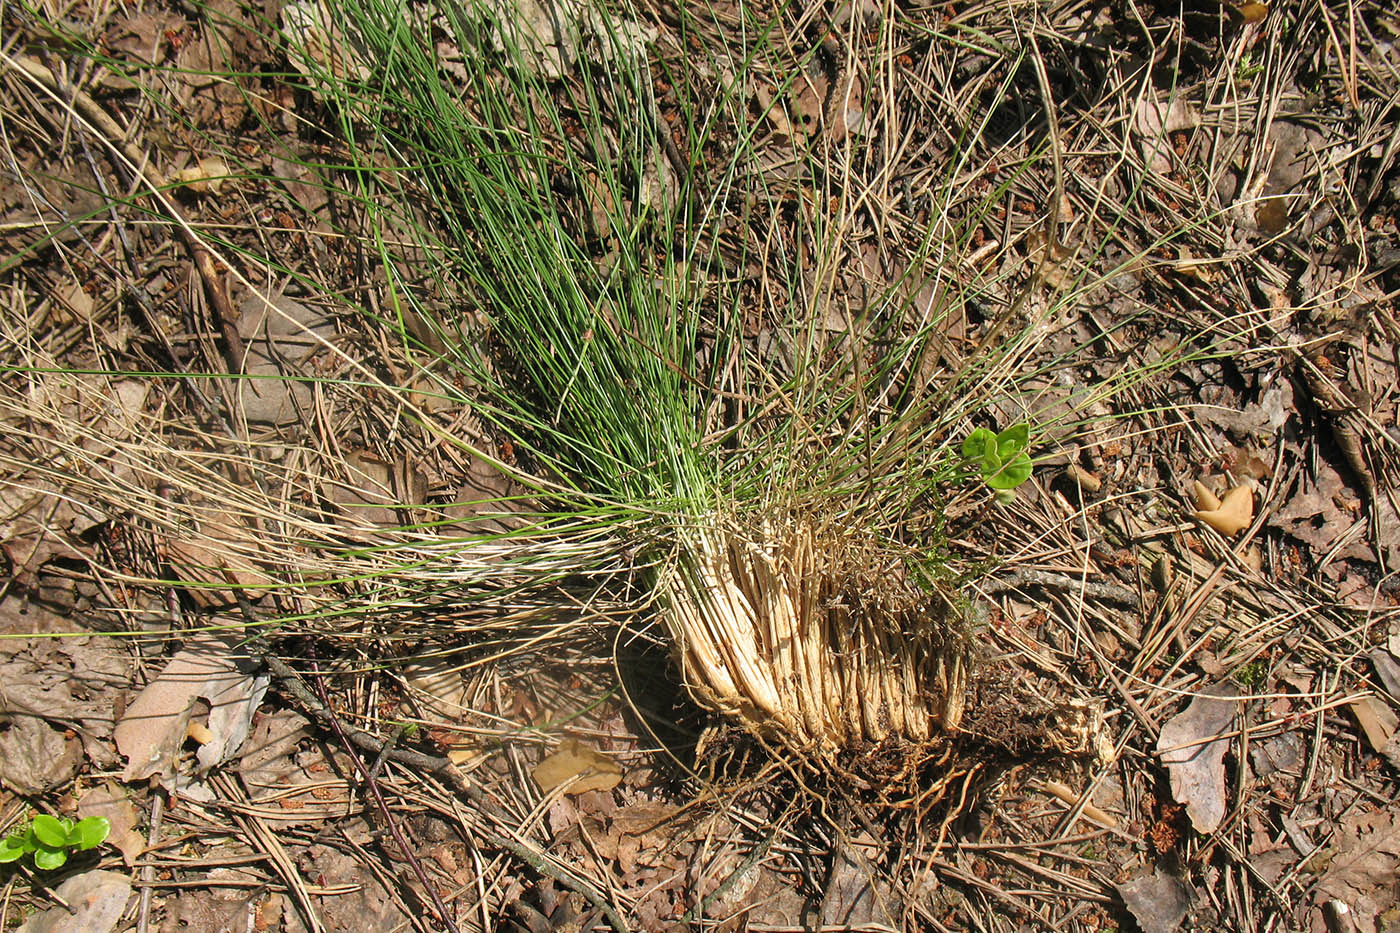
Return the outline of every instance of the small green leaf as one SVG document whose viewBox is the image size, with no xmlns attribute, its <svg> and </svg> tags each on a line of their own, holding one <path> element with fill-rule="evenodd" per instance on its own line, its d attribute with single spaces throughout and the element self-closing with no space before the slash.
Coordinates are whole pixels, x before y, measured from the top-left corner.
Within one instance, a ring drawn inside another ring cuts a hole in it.
<svg viewBox="0 0 1400 933">
<path fill-rule="evenodd" d="M 999 489 L 995 491 L 994 497 L 997 504 L 1001 506 L 1008 506 L 1014 502 L 1016 497 L 1016 492 L 1012 489 Z"/>
<path fill-rule="evenodd" d="M 984 479 L 988 478 L 999 472 L 1002 467 L 1002 461 L 997 457 L 995 453 L 988 453 L 979 459 L 979 470 Z"/>
<path fill-rule="evenodd" d="M 1009 427 L 996 435 L 996 447 L 999 457 L 1004 461 L 1010 461 L 1029 446 L 1029 424 L 1021 423 Z"/>
<path fill-rule="evenodd" d="M 68 835 L 68 846 L 82 850 L 91 849 L 100 845 L 110 834 L 111 827 L 108 818 L 92 816 L 82 819 L 71 829 Z"/>
<path fill-rule="evenodd" d="M 1001 466 L 1000 470 L 989 476 L 985 476 L 985 480 L 990 487 L 997 490 L 1006 490 L 1013 489 L 1028 480 L 1033 470 L 1032 461 L 1026 453 L 1022 452 L 1009 462 Z"/>
<path fill-rule="evenodd" d="M 33 858 L 35 867 L 44 870 L 55 870 L 66 863 L 68 856 L 67 849 L 60 847 L 52 847 L 42 846 L 34 851 Z"/>
<path fill-rule="evenodd" d="M 62 821 L 52 816 L 45 814 L 41 814 L 34 817 L 31 829 L 35 839 L 42 846 L 50 848 L 61 848 L 66 844 L 68 832 Z"/>
<path fill-rule="evenodd" d="M 28 851 L 24 843 L 24 838 L 22 834 L 8 836 L 0 841 L 0 863 L 6 863 L 18 860 Z"/>
<path fill-rule="evenodd" d="M 977 428 L 964 441 L 961 446 L 961 452 L 964 458 L 971 461 L 977 461 L 996 450 L 996 436 L 989 430 L 985 428 Z"/>
</svg>

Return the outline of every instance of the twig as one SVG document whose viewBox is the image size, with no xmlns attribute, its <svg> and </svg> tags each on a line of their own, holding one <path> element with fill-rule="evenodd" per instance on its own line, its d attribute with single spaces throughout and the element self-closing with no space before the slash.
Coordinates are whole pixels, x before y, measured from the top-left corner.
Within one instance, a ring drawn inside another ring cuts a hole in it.
<svg viewBox="0 0 1400 933">
<path fill-rule="evenodd" d="M 149 927 L 151 894 L 155 880 L 155 863 L 149 862 L 141 867 L 140 878 L 143 885 L 140 896 L 137 933 L 146 933 Z M 161 791 L 157 790 L 153 795 L 151 809 L 150 826 L 147 839 L 147 848 L 153 848 L 159 843 L 164 809 L 164 800 Z"/>
<path fill-rule="evenodd" d="M 1004 576 L 982 581 L 977 585 L 985 594 L 992 595 L 1025 586 L 1039 586 L 1073 592 L 1082 592 L 1084 596 L 1136 607 L 1140 601 L 1137 592 L 1126 586 L 1111 582 L 1084 581 L 1062 574 L 1031 569 L 1018 569 Z"/>
<path fill-rule="evenodd" d="M 331 708 L 331 702 L 322 678 L 317 676 L 313 681 L 321 702 L 329 714 L 330 724 L 349 753 L 354 767 L 364 780 L 405 859 L 428 894 L 443 923 L 451 933 L 457 933 L 457 927 L 452 913 L 427 875 L 421 863 L 404 837 L 400 824 L 389 808 L 373 772 L 365 766 L 360 757 L 356 754 L 339 718 Z M 390 743 L 385 742 L 379 753 L 381 763 L 385 754 L 390 751 Z M 320 675 L 314 659 L 311 663 L 313 674 Z"/>
<path fill-rule="evenodd" d="M 378 753 L 373 764 L 369 770 L 369 778 L 374 779 L 378 777 L 390 753 L 396 745 L 406 730 L 405 724 L 400 724 L 389 738 L 384 741 L 383 746 Z"/>
<path fill-rule="evenodd" d="M 1047 121 L 1047 127 L 1052 158 L 1054 188 L 1048 214 L 1046 233 L 1046 248 L 1042 262 L 1054 262 L 1060 247 L 1059 225 L 1061 220 L 1060 211 L 1065 195 L 1063 168 L 1063 160 L 1058 117 L 1045 63 L 1037 42 L 1035 24 L 1032 23 L 1028 35 L 1032 52 L 1032 60 Z"/>
<path fill-rule="evenodd" d="M 542 853 L 517 840 L 482 826 L 483 837 L 489 845 L 510 853 L 544 876 L 579 893 L 605 916 L 611 926 L 619 933 L 626 933 L 630 929 L 616 909 L 598 889 L 583 879 L 549 862 Z M 506 825 L 511 821 L 481 789 L 470 784 L 448 759 L 406 749 L 390 749 L 388 759 L 415 769 L 441 777 L 456 791 L 462 794 L 483 814 Z M 330 724 L 339 720 L 302 681 L 299 675 L 264 645 L 261 636 L 254 636 L 248 645 L 250 652 L 265 664 L 306 712 L 322 723 Z M 352 745 L 378 755 L 386 744 L 382 739 L 348 724 L 340 724 L 344 736 Z M 252 606 L 240 593 L 239 602 L 245 620 L 255 632 L 260 623 Z"/>
</svg>

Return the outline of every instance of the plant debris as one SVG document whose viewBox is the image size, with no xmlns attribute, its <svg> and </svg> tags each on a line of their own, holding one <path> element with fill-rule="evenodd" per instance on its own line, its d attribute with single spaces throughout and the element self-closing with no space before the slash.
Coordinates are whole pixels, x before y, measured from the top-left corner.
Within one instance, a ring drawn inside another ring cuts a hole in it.
<svg viewBox="0 0 1400 933">
<path fill-rule="evenodd" d="M 1143 933 L 1171 933 L 1178 929 L 1192 907 L 1194 895 L 1190 887 L 1179 877 L 1159 868 L 1136 879 L 1118 884 L 1117 890 Z"/>
<path fill-rule="evenodd" d="M 150 778 L 162 783 L 173 782 L 179 768 L 178 759 L 186 737 L 195 739 L 199 746 L 196 755 L 198 772 L 205 773 L 237 751 L 246 738 L 253 715 L 270 682 L 266 674 L 254 674 L 249 656 L 238 653 L 236 639 L 201 633 L 188 641 L 183 649 L 172 657 L 160 674 L 132 702 L 113 732 L 117 747 L 128 760 L 122 779 L 129 782 Z M 208 700 L 207 712 L 196 718 L 197 699 Z"/>
<path fill-rule="evenodd" d="M 1173 799 L 1184 804 L 1192 825 L 1200 834 L 1216 831 L 1227 810 L 1224 757 L 1230 746 L 1230 739 L 1225 735 L 1238 713 L 1238 690 L 1229 682 L 1203 689 L 1183 711 L 1164 724 L 1157 740 L 1157 752 L 1169 773 Z"/>
<path fill-rule="evenodd" d="M 910 930 L 1389 930 L 1396 927 L 1400 756 L 1400 317 L 1400 200 L 1394 132 L 1400 29 L 1381 0 L 1052 6 L 916 4 L 602 6 L 563 0 L 393 6 L 357 0 L 112 4 L 7 7 L 0 229 L 0 834 L 102 816 L 112 834 L 53 871 L 0 867 L 6 925 L 24 930 L 297 932 L 445 927 L 461 930 L 858 928 Z"/>
<path fill-rule="evenodd" d="M 1400 823 L 1393 811 L 1354 812 L 1341 821 L 1320 873 L 1318 888 L 1321 897 L 1338 899 L 1347 905 L 1355 919 L 1358 930 L 1379 933 L 1393 929 L 1400 918 Z"/>
</svg>

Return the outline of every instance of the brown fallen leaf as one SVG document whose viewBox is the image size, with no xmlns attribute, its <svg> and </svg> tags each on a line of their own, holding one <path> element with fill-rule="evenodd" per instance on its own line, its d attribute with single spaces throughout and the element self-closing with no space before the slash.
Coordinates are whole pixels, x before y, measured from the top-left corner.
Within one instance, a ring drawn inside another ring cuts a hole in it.
<svg viewBox="0 0 1400 933">
<path fill-rule="evenodd" d="M 1226 537 L 1232 536 L 1249 526 L 1253 519 L 1253 495 L 1251 489 L 1245 485 L 1236 486 L 1228 491 L 1223 498 L 1218 500 L 1201 484 L 1196 483 L 1196 496 L 1198 507 L 1193 516 Z M 1212 499 L 1218 504 L 1211 507 L 1202 507 L 1202 502 L 1209 504 Z"/>
<path fill-rule="evenodd" d="M 168 179 L 168 183 L 186 186 L 189 190 L 198 194 L 220 193 L 224 181 L 230 173 L 230 168 L 223 160 L 216 157 L 206 157 L 194 164 L 173 172 Z"/>
<path fill-rule="evenodd" d="M 1204 484 L 1198 480 L 1193 482 L 1193 496 L 1197 510 L 1215 510 L 1220 508 L 1222 501 Z"/>
<path fill-rule="evenodd" d="M 1230 740 L 1219 736 L 1231 726 L 1236 713 L 1238 689 L 1231 683 L 1226 682 L 1205 689 L 1193 699 L 1186 709 L 1167 722 L 1160 732 L 1156 749 L 1168 771 L 1174 801 L 1185 804 L 1193 826 L 1199 833 L 1211 833 L 1218 827 L 1226 812 L 1224 756 Z"/>
<path fill-rule="evenodd" d="M 1116 885 L 1121 897 L 1143 933 L 1173 933 L 1180 925 L 1190 908 L 1193 897 L 1192 889 L 1179 878 L 1156 868 L 1153 873 Z"/>
<path fill-rule="evenodd" d="M 1400 657 L 1394 653 L 1394 648 L 1378 647 L 1369 652 L 1369 657 L 1382 686 L 1393 698 L 1400 698 Z M 1392 636 L 1390 640 L 1392 644 L 1400 641 L 1400 637 Z"/>
<path fill-rule="evenodd" d="M 123 914 L 131 894 L 131 883 L 124 874 L 110 871 L 92 870 L 70 877 L 57 887 L 55 893 L 60 905 L 32 916 L 18 929 L 17 933 L 107 933 L 115 927 Z"/>
<path fill-rule="evenodd" d="M 1175 268 L 1177 274 L 1209 284 L 1218 276 L 1214 267 L 1209 261 L 1198 258 L 1186 246 L 1177 246 L 1178 258 Z"/>
<path fill-rule="evenodd" d="M 609 791 L 621 781 L 621 768 L 610 758 L 591 748 L 586 747 L 574 738 L 563 741 L 558 749 L 540 761 L 533 771 L 534 778 L 544 792 L 548 793 L 573 779 L 578 778 L 565 789 L 564 793 L 576 796 L 591 790 Z"/>
<path fill-rule="evenodd" d="M 821 905 L 821 925 L 882 931 L 893 931 L 900 928 L 899 919 L 903 914 L 904 906 L 871 858 L 872 854 L 878 854 L 878 847 L 868 833 L 853 841 L 843 835 L 837 837 L 832 856 L 832 864 Z"/>
<path fill-rule="evenodd" d="M 259 566 L 254 555 L 260 544 L 255 532 L 247 523 L 231 512 L 211 507 L 199 520 L 197 532 L 192 530 L 187 537 L 171 538 L 164 542 L 166 558 L 182 582 L 191 584 L 184 593 L 200 606 L 224 606 L 235 602 L 234 590 L 240 590 L 248 599 L 257 599 L 272 580 Z"/>
<path fill-rule="evenodd" d="M 241 780 L 252 802 L 261 808 L 261 818 L 268 821 L 279 831 L 296 826 L 316 825 L 345 811 L 349 793 L 342 778 L 350 768 L 349 762 L 337 759 L 324 744 L 317 742 L 302 747 L 313 734 L 310 721 L 293 710 L 285 709 L 259 718 L 245 744 L 237 766 Z"/>
<path fill-rule="evenodd" d="M 6 727 L 0 731 L 0 784 L 19 794 L 38 795 L 72 778 L 82 760 L 82 744 L 76 739 L 67 739 L 62 731 L 52 727 L 37 714 L 25 713 L 6 713 L 0 720 Z"/>
<path fill-rule="evenodd" d="M 177 37 L 187 24 L 183 18 L 170 12 L 136 12 L 116 18 L 108 27 L 102 37 L 104 44 L 116 59 L 152 64 L 161 62 L 173 37 Z"/>
<path fill-rule="evenodd" d="M 1179 96 L 1155 92 L 1139 99 L 1132 118 L 1132 129 L 1137 137 L 1143 160 L 1152 172 L 1162 174 L 1169 173 L 1173 165 L 1174 148 L 1169 137 L 1174 133 L 1193 130 L 1201 124 L 1201 116 L 1198 107 Z"/>
<path fill-rule="evenodd" d="M 1354 813 L 1344 818 L 1334 834 L 1330 859 L 1319 880 L 1318 891 L 1323 899 L 1332 898 L 1340 900 L 1350 908 L 1358 931 L 1378 931 L 1394 929 L 1379 922 L 1380 917 L 1400 905 L 1400 833 L 1400 826 L 1394 813 L 1383 810 L 1367 814 Z"/>
<path fill-rule="evenodd" d="M 88 791 L 79 801 L 79 817 L 95 816 L 107 818 L 112 829 L 106 841 L 120 850 L 125 864 L 131 868 L 147 846 L 146 838 L 134 829 L 142 820 L 131 797 L 126 789 L 113 782 L 107 782 Z"/>
<path fill-rule="evenodd" d="M 1365 695 L 1350 702 L 1349 706 L 1369 744 L 1375 752 L 1383 753 L 1400 725 L 1400 720 L 1388 705 L 1374 695 Z"/>
<path fill-rule="evenodd" d="M 1236 8 L 1245 23 L 1250 24 L 1262 22 L 1268 14 L 1269 7 L 1266 3 L 1249 0 Z"/>
<path fill-rule="evenodd" d="M 348 855 L 328 846 L 312 845 L 299 859 L 299 864 L 306 876 L 320 879 L 323 886 L 338 885 L 345 893 L 318 898 L 324 929 L 360 933 L 392 933 L 414 926 L 399 905 L 401 901 L 381 882 L 380 877 L 352 854 Z"/>
<path fill-rule="evenodd" d="M 236 648 L 234 637 L 202 634 L 190 639 L 184 648 L 169 661 L 163 671 L 132 702 L 113 732 L 118 749 L 129 761 L 122 780 L 133 781 L 155 776 L 160 780 L 173 776 L 180 749 L 189 733 L 195 699 L 208 699 L 210 709 L 202 736 L 210 738 L 199 748 L 198 759 L 202 771 L 211 768 L 236 751 L 247 736 L 252 716 L 269 684 L 266 675 L 251 675 L 252 661 Z"/>
</svg>

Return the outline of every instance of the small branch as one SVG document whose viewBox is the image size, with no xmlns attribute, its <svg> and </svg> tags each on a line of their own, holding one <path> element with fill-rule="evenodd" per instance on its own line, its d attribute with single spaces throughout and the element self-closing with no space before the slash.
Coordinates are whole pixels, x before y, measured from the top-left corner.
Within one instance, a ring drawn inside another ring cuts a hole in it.
<svg viewBox="0 0 1400 933">
<path fill-rule="evenodd" d="M 984 580 L 977 585 L 984 594 L 993 595 L 1026 586 L 1039 586 L 1071 592 L 1081 592 L 1088 597 L 1131 606 L 1139 605 L 1139 595 L 1129 587 L 1113 582 L 1087 581 L 1063 574 L 1029 569 L 1020 569 L 1001 577 Z"/>
<path fill-rule="evenodd" d="M 140 869 L 140 880 L 144 883 L 140 893 L 137 933 L 147 933 L 149 928 L 151 895 L 155 882 L 155 863 L 149 862 Z M 164 798 L 161 789 L 157 788 L 153 790 L 150 823 L 147 841 L 148 850 L 154 848 L 160 840 L 164 808 Z"/>
<path fill-rule="evenodd" d="M 402 854 L 431 899 L 443 923 L 451 933 L 457 933 L 457 927 L 452 914 L 435 886 L 428 877 L 421 863 L 404 837 L 400 824 L 389 808 L 373 772 L 367 768 L 351 744 L 338 717 L 334 713 L 323 681 L 318 675 L 314 682 L 322 704 L 330 715 L 330 724 L 349 753 L 354 766 L 368 787 Z M 311 661 L 313 674 L 320 675 L 316 663 Z M 385 743 L 380 753 L 381 757 L 389 750 L 389 744 Z"/>
<path fill-rule="evenodd" d="M 628 933 L 629 927 L 616 909 L 596 887 L 576 875 L 549 862 L 542 853 L 522 842 L 482 826 L 483 838 L 489 845 L 510 853 L 542 875 L 582 895 L 592 906 L 600 911 L 617 933 Z M 447 758 L 429 755 L 407 749 L 389 749 L 387 759 L 442 778 L 451 788 L 464 796 L 484 815 L 508 825 L 511 821 L 482 789 L 470 784 Z M 248 650 L 266 665 L 303 709 L 316 720 L 328 725 L 338 719 L 303 682 L 298 674 L 266 647 L 259 635 L 250 641 Z M 340 724 L 344 735 L 350 743 L 364 751 L 377 755 L 383 751 L 386 743 L 374 735 L 347 724 Z M 251 604 L 240 593 L 239 601 L 244 619 L 254 631 L 258 631 L 259 621 Z"/>
</svg>

